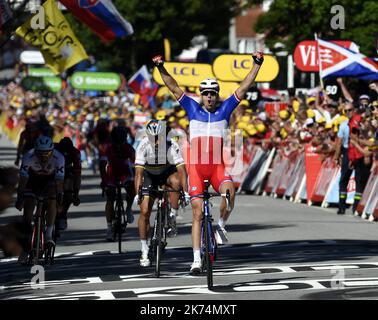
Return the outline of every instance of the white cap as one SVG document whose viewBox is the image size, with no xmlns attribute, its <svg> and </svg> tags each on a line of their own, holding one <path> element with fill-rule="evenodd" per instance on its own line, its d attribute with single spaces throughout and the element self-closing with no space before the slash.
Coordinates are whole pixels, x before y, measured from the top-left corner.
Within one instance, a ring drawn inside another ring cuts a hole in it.
<svg viewBox="0 0 378 320">
<path fill-rule="evenodd" d="M 314 124 L 314 119 L 312 118 L 308 118 L 307 120 L 306 118 L 305 125 L 306 127 L 310 125 Z"/>
<path fill-rule="evenodd" d="M 266 121 L 267 117 L 265 112 L 260 112 L 257 117 L 263 121 Z"/>
</svg>

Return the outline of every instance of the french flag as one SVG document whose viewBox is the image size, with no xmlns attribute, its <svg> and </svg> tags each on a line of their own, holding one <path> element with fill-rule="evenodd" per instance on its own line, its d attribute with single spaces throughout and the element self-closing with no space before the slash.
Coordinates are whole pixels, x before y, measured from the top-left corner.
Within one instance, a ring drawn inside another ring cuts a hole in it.
<svg viewBox="0 0 378 320">
<path fill-rule="evenodd" d="M 132 25 L 122 17 L 114 5 L 111 0 L 59 0 L 76 18 L 84 23 L 98 35 L 104 43 L 108 43 L 117 38 L 132 35 L 134 31 Z"/>
<path fill-rule="evenodd" d="M 378 64 L 373 60 L 357 52 L 348 49 L 331 42 L 317 39 L 319 51 L 320 76 L 323 78 L 332 77 L 354 77 L 367 80 L 367 79 L 378 80 Z"/>
<path fill-rule="evenodd" d="M 154 107 L 154 100 L 153 98 L 156 94 L 158 89 L 158 85 L 152 81 L 151 76 L 148 71 L 146 66 L 144 65 L 128 80 L 128 86 L 136 93 L 140 95 L 142 104 L 148 106 Z"/>
</svg>

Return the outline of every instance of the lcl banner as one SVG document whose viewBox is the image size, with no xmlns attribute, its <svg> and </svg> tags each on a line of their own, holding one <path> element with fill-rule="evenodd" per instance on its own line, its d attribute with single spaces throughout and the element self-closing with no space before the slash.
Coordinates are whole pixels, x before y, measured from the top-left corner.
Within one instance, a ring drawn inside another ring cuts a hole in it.
<svg viewBox="0 0 378 320">
<path fill-rule="evenodd" d="M 177 82 L 179 86 L 193 86 L 198 87 L 201 81 L 206 78 L 215 78 L 212 68 L 211 64 L 191 63 L 165 62 L 164 66 Z M 160 73 L 157 68 L 154 68 L 153 73 L 153 77 L 154 81 L 161 85 L 165 85 L 161 77 Z"/>
<path fill-rule="evenodd" d="M 297 68 L 302 71 L 307 72 L 319 72 L 318 53 L 316 40 L 305 40 L 298 43 L 294 51 L 294 61 Z M 346 48 L 355 52 L 358 52 L 358 46 L 354 42 L 350 41 L 334 40 L 336 41 L 330 41 Z"/>
<path fill-rule="evenodd" d="M 253 64 L 253 60 L 251 55 L 243 54 L 222 54 L 215 59 L 213 63 L 213 72 L 217 79 L 224 81 L 230 81 L 239 82 L 243 80 L 247 75 L 251 69 Z M 256 82 L 269 82 L 273 80 L 278 76 L 279 70 L 279 65 L 277 61 L 274 56 L 268 55 L 264 55 L 264 62 L 262 65 L 256 78 Z"/>
</svg>

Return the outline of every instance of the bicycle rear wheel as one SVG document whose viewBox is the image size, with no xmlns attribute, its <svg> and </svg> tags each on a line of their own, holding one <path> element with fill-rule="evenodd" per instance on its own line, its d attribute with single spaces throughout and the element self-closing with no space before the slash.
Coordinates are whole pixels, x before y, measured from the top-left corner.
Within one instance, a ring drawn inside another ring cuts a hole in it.
<svg viewBox="0 0 378 320">
<path fill-rule="evenodd" d="M 118 203 L 115 208 L 116 216 L 116 222 L 114 226 L 114 239 L 118 238 L 118 251 L 120 255 L 122 252 L 122 210 L 122 206 Z"/>
<path fill-rule="evenodd" d="M 163 225 L 162 216 L 163 212 L 161 207 L 159 207 L 157 212 L 157 216 L 156 223 L 157 223 L 156 228 L 156 235 L 155 244 L 156 248 L 155 253 L 156 262 L 155 267 L 155 275 L 156 277 L 160 277 L 160 269 L 162 254 L 162 245 Z"/>
<path fill-rule="evenodd" d="M 207 216 L 205 216 L 204 219 L 204 227 L 205 247 L 205 255 L 204 260 L 206 268 L 207 280 L 207 285 L 209 290 L 211 290 L 213 286 L 213 267 L 212 263 L 213 263 L 212 259 L 211 240 L 211 236 L 212 226 Z"/>
</svg>

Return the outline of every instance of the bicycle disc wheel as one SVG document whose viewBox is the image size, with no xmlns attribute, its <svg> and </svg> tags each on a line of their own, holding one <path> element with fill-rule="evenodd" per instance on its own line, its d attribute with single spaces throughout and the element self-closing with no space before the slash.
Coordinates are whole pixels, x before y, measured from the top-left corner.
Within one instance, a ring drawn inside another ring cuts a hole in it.
<svg viewBox="0 0 378 320">
<path fill-rule="evenodd" d="M 211 290 L 213 286 L 213 272 L 211 254 L 211 247 L 210 249 L 211 242 L 210 238 L 211 236 L 210 231 L 211 233 L 211 224 L 208 220 L 208 216 L 205 216 L 204 223 L 204 227 L 205 247 L 205 262 L 207 277 L 207 285 L 209 290 Z"/>
<path fill-rule="evenodd" d="M 162 212 L 161 208 L 158 208 L 157 215 L 157 219 L 156 224 L 157 222 L 156 231 L 156 238 L 155 242 L 156 248 L 156 257 L 155 255 L 156 260 L 155 269 L 155 273 L 156 277 L 160 277 L 160 267 L 162 255 L 162 234 L 163 230 L 162 219 Z"/>
</svg>

